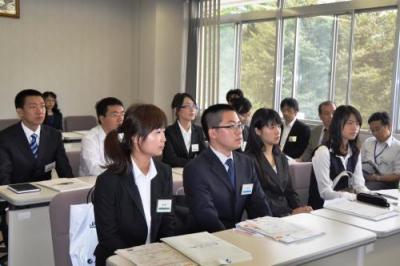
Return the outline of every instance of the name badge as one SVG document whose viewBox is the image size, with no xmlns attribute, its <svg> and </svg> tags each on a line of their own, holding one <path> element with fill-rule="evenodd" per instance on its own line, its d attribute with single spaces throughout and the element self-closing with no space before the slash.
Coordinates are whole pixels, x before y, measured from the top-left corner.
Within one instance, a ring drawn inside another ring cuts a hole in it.
<svg viewBox="0 0 400 266">
<path fill-rule="evenodd" d="M 297 136 L 289 136 L 289 142 L 296 142 L 297 140 Z"/>
<path fill-rule="evenodd" d="M 191 147 L 192 152 L 198 152 L 199 150 L 199 144 L 192 144 Z"/>
<path fill-rule="evenodd" d="M 55 160 L 54 162 L 50 163 L 46 165 L 45 164 L 45 169 L 44 169 L 46 173 L 52 171 L 54 168 L 55 170 L 56 164 Z"/>
<path fill-rule="evenodd" d="M 241 195 L 251 195 L 252 193 L 253 188 L 253 184 L 251 183 L 249 184 L 243 184 L 242 186 Z"/>
<path fill-rule="evenodd" d="M 170 199 L 159 199 L 157 202 L 157 207 L 156 212 L 159 213 L 167 213 L 171 212 L 172 202 L 172 200 Z"/>
</svg>

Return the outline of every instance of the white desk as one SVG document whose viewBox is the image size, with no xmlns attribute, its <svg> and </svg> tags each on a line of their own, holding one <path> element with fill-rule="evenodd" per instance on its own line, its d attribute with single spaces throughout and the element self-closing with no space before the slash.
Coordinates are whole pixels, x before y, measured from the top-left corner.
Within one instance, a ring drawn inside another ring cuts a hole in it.
<svg viewBox="0 0 400 266">
<path fill-rule="evenodd" d="M 48 204 L 51 200 L 58 192 L 41 186 L 41 192 L 17 194 L 7 189 L 7 186 L 0 186 L 0 196 L 11 204 L 8 214 L 9 235 L 8 258 L 8 265 L 17 266 L 35 265 L 46 266 L 54 266 L 54 260 L 50 221 Z M 94 185 L 96 177 L 81 177 L 80 180 L 90 183 Z"/>
<path fill-rule="evenodd" d="M 235 265 L 296 265 L 300 264 L 313 265 L 363 265 L 365 246 L 373 242 L 376 238 L 376 234 L 365 230 L 320 217 L 309 214 L 300 214 L 283 218 L 288 221 L 311 228 L 316 228 L 325 232 L 324 235 L 296 243 L 286 244 L 267 238 L 252 237 L 247 235 L 230 230 L 215 233 L 215 235 L 249 252 L 253 255 L 253 260 L 249 262 L 241 263 Z M 107 266 L 130 266 L 134 264 L 116 255 L 109 258 L 107 261 Z"/>
<path fill-rule="evenodd" d="M 70 152 L 80 152 L 81 150 L 81 142 L 73 142 L 69 143 L 64 143 L 64 147 L 67 153 Z"/>
<path fill-rule="evenodd" d="M 88 130 L 83 130 L 81 131 L 76 131 L 66 132 L 62 132 L 62 137 L 65 142 L 80 141 L 81 141 L 84 135 L 87 134 Z"/>
<path fill-rule="evenodd" d="M 392 265 L 400 265 L 400 216 L 397 216 L 382 220 L 377 222 L 347 214 L 342 213 L 327 209 L 321 209 L 311 212 L 314 215 L 337 221 L 374 232 L 378 238 L 375 243 L 367 248 L 365 265 L 383 265 L 387 266 Z"/>
</svg>

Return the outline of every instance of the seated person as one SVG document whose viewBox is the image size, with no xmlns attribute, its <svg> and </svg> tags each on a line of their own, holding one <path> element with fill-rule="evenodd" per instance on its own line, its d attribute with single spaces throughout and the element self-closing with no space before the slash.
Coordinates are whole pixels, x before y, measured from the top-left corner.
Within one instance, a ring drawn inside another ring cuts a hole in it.
<svg viewBox="0 0 400 266">
<path fill-rule="evenodd" d="M 231 105 L 233 99 L 243 98 L 244 96 L 244 95 L 241 89 L 232 89 L 228 91 L 226 95 L 226 99 L 227 103 Z"/>
<path fill-rule="evenodd" d="M 47 91 L 43 93 L 43 97 L 45 102 L 46 112 L 45 119 L 43 124 L 50 126 L 61 131 L 63 130 L 63 118 L 62 114 L 58 108 L 57 97 L 55 93 L 50 91 Z"/>
<path fill-rule="evenodd" d="M 338 107 L 334 113 L 329 130 L 329 135 L 328 142 L 320 146 L 316 151 L 312 159 L 313 169 L 310 182 L 309 195 L 309 204 L 314 209 L 319 209 L 323 207 L 324 200 L 339 198 L 346 198 L 352 201 L 356 199 L 356 193 L 369 191 L 365 186 L 365 184 L 362 172 L 361 159 L 360 151 L 357 145 L 358 136 L 362 121 L 359 111 L 353 107 L 348 105 L 343 105 Z"/>
<path fill-rule="evenodd" d="M 242 98 L 233 99 L 231 102 L 232 107 L 234 108 L 238 115 L 241 122 L 244 126 L 244 129 L 242 133 L 243 137 L 243 140 L 241 148 L 241 149 L 237 151 L 244 151 L 247 143 L 247 141 L 249 134 L 249 126 L 251 118 L 251 111 L 252 105 L 250 101 L 246 98 L 244 97 L 240 97 Z"/>
<path fill-rule="evenodd" d="M 166 117 L 162 110 L 153 105 L 141 104 L 128 108 L 124 121 L 119 130 L 112 130 L 105 139 L 105 150 L 108 163 L 107 170 L 98 177 L 96 182 L 93 200 L 97 234 L 99 242 L 94 253 L 96 257 L 96 265 L 105 265 L 106 259 L 113 254 L 116 250 L 150 243 L 158 241 L 163 237 L 172 236 L 174 232 L 175 221 L 172 209 L 172 172 L 169 166 L 157 161 L 152 158 L 161 155 L 166 140 L 164 133 L 166 121 Z M 118 134 L 123 133 L 123 138 Z"/>
<path fill-rule="evenodd" d="M 325 101 L 320 104 L 318 108 L 318 112 L 321 122 L 322 120 L 322 125 L 315 126 L 311 131 L 311 134 L 309 140 L 308 145 L 306 149 L 302 155 L 299 161 L 307 162 L 311 162 L 312 156 L 315 149 L 320 145 L 328 140 L 329 132 L 329 128 L 332 118 L 334 112 L 336 108 L 336 106 L 333 102 L 329 101 Z"/>
<path fill-rule="evenodd" d="M 173 167 L 184 167 L 189 161 L 195 157 L 206 148 L 203 132 L 200 126 L 193 124 L 193 122 L 196 116 L 198 108 L 193 97 L 186 93 L 177 93 L 174 97 L 171 106 L 175 111 L 176 119 L 175 123 L 167 127 L 165 134 L 167 139 L 163 155 L 163 161 Z"/>
<path fill-rule="evenodd" d="M 72 171 L 64 147 L 62 140 L 61 132 L 53 128 L 43 124 L 45 116 L 45 103 L 42 95 L 39 91 L 28 89 L 19 92 L 15 98 L 15 107 L 21 121 L 7 128 L 0 132 L 0 185 L 46 180 L 51 178 L 51 170 L 55 169 L 60 177 L 72 177 Z"/>
<path fill-rule="evenodd" d="M 282 217 L 290 214 L 305 213 L 312 211 L 312 208 L 308 206 L 300 207 L 300 201 L 297 194 L 292 185 L 292 178 L 289 173 L 289 168 L 288 161 L 285 155 L 280 151 L 279 144 L 282 123 L 279 115 L 275 110 L 262 108 L 255 112 L 251 121 L 249 137 L 246 152 L 252 156 L 256 162 L 256 169 L 258 178 L 267 198 L 273 216 Z"/>
<path fill-rule="evenodd" d="M 394 138 L 391 133 L 391 125 L 389 115 L 385 112 L 376 112 L 370 116 L 368 122 L 370 130 L 373 136 L 367 139 L 364 143 L 361 151 L 364 176 L 366 180 L 366 186 L 370 189 L 376 190 L 383 189 L 397 189 L 400 176 L 400 141 Z"/>
<path fill-rule="evenodd" d="M 80 157 L 79 174 L 81 176 L 96 176 L 102 173 L 104 170 L 103 166 L 105 166 L 106 162 L 104 154 L 104 141 L 106 136 L 110 131 L 118 128 L 122 123 L 124 116 L 124 108 L 122 102 L 116 98 L 112 97 L 107 97 L 97 102 L 95 107 L 99 125 L 93 128 L 83 137 Z"/>
<path fill-rule="evenodd" d="M 235 151 L 241 145 L 243 126 L 232 106 L 225 104 L 211 105 L 202 115 L 202 126 L 205 134 L 209 141 L 209 148 L 187 164 L 183 172 L 183 184 L 190 211 L 193 218 L 195 231 L 203 231 L 214 232 L 235 227 L 236 223 L 240 222 L 244 211 L 246 210 L 249 219 L 271 215 L 270 209 L 257 177 L 253 160 L 245 154 Z"/>
<path fill-rule="evenodd" d="M 280 142 L 280 147 L 283 152 L 291 158 L 296 159 L 300 157 L 303 153 L 307 147 L 310 135 L 310 128 L 305 124 L 296 118 L 299 108 L 297 100 L 293 98 L 286 98 L 281 101 L 280 107 L 284 120 Z"/>
</svg>

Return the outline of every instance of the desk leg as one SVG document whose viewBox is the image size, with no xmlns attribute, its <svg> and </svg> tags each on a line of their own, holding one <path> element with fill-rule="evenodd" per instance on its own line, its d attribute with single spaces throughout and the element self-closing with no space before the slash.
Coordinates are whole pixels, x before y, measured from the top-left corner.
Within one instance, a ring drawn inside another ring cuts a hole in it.
<svg viewBox="0 0 400 266">
<path fill-rule="evenodd" d="M 48 266 L 54 266 L 54 261 L 50 223 L 49 210 L 48 206 L 16 210 L 11 210 L 8 212 L 9 236 L 8 259 L 8 265 L 17 266 L 35 265 Z"/>
</svg>

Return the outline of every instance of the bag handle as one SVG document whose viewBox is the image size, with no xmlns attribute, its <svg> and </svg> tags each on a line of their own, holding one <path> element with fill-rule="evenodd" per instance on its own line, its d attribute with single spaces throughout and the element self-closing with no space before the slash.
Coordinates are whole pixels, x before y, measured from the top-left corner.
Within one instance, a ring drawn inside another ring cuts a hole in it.
<svg viewBox="0 0 400 266">
<path fill-rule="evenodd" d="M 94 195 L 93 192 L 95 188 L 95 184 L 88 192 L 86 198 L 86 203 L 89 203 L 89 196 L 90 198 L 90 202 L 94 201 L 93 200 Z"/>
</svg>

